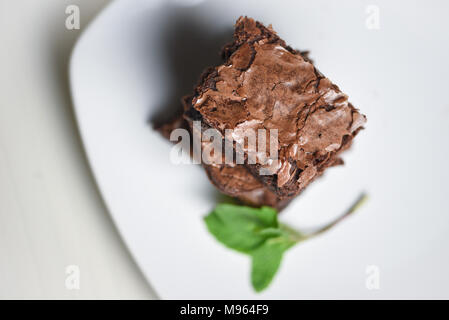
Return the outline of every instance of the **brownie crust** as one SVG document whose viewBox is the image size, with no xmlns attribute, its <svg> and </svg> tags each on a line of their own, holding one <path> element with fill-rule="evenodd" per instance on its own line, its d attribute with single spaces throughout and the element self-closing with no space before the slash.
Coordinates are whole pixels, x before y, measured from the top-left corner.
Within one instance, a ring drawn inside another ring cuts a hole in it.
<svg viewBox="0 0 449 320">
<path fill-rule="evenodd" d="M 298 194 L 311 182 L 323 173 L 326 168 L 340 163 L 339 154 L 350 146 L 353 138 L 363 127 L 367 119 L 348 102 L 348 97 L 334 84 L 317 70 L 306 55 L 288 46 L 277 35 L 270 26 L 268 28 L 250 18 L 240 16 L 235 25 L 234 41 L 223 48 L 222 55 L 225 60 L 223 65 L 207 69 L 195 90 L 190 107 L 186 112 L 186 119 L 195 118 L 204 122 L 206 126 L 217 129 L 223 136 L 226 129 L 255 129 L 278 130 L 278 160 L 272 175 L 260 175 L 260 169 L 265 165 L 244 163 L 246 168 L 256 179 L 282 199 L 290 198 Z M 234 136 L 234 140 L 246 151 L 244 137 Z"/>
</svg>

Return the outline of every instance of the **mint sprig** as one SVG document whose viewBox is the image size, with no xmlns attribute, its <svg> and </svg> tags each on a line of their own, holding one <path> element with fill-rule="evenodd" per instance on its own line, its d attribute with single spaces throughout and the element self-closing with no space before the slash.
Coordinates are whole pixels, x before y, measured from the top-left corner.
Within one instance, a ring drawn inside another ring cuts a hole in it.
<svg viewBox="0 0 449 320">
<path fill-rule="evenodd" d="M 219 242 L 232 249 L 249 255 L 252 259 L 251 276 L 251 282 L 254 289 L 259 292 L 268 287 L 279 268 L 284 254 L 291 247 L 300 242 L 318 235 L 330 229 L 352 213 L 367 199 L 366 195 L 362 194 L 353 205 L 342 215 L 328 224 L 311 233 L 304 234 L 286 225 L 279 223 L 277 217 L 277 211 L 270 207 L 253 208 L 245 206 L 230 204 L 218 204 L 212 212 L 204 218 L 209 231 Z"/>
</svg>

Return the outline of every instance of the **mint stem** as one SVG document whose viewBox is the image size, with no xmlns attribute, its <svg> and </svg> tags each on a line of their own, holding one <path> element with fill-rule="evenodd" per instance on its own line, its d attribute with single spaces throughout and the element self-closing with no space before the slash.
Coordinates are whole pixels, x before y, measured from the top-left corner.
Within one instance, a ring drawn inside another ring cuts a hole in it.
<svg viewBox="0 0 449 320">
<path fill-rule="evenodd" d="M 288 232 L 292 241 L 298 242 L 318 236 L 334 227 L 361 207 L 368 198 L 367 193 L 362 193 L 356 200 L 352 206 L 345 212 L 343 214 L 324 226 L 313 232 L 306 234 L 300 232 L 284 224 L 281 224 L 280 227 Z"/>
<path fill-rule="evenodd" d="M 288 232 L 289 236 L 290 239 L 296 242 L 299 242 L 304 240 L 308 238 L 308 235 L 302 233 L 284 224 L 280 224 L 280 228 Z"/>
<path fill-rule="evenodd" d="M 317 236 L 329 230 L 338 224 L 353 213 L 358 209 L 365 203 L 368 198 L 367 194 L 366 193 L 362 193 L 350 208 L 340 216 L 326 225 L 313 232 L 306 235 L 305 234 L 305 238 L 309 239 Z"/>
</svg>

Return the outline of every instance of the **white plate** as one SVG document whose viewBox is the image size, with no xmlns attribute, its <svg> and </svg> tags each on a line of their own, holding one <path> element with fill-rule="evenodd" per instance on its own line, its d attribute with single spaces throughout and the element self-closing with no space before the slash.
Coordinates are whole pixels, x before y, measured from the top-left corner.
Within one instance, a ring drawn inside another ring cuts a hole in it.
<svg viewBox="0 0 449 320">
<path fill-rule="evenodd" d="M 106 203 L 126 243 L 145 275 L 162 298 L 449 298 L 449 211 L 447 197 L 449 174 L 448 166 L 449 108 L 447 100 L 448 43 L 445 31 L 449 29 L 449 21 L 444 16 L 448 8 L 448 2 L 439 2 L 430 6 L 423 2 L 379 1 L 380 30 L 369 30 L 366 25 L 368 2 L 360 1 L 182 1 L 118 0 L 108 7 L 84 33 L 74 50 L 70 66 L 70 78 L 75 108 L 82 136 L 92 168 Z M 345 167 L 330 169 L 325 177 L 315 183 L 280 216 L 281 220 L 303 228 L 316 226 L 339 214 L 365 189 L 370 195 L 370 201 L 356 215 L 321 237 L 294 247 L 286 256 L 280 271 L 270 288 L 261 294 L 254 294 L 249 282 L 249 261 L 247 257 L 224 248 L 208 234 L 202 219 L 216 203 L 216 192 L 199 166 L 174 165 L 169 162 L 170 144 L 153 131 L 148 120 L 190 90 L 203 68 L 218 61 L 217 50 L 226 41 L 223 36 L 242 13 L 272 25 L 288 43 L 301 49 L 309 49 L 319 69 L 349 94 L 350 100 L 368 116 L 367 129 L 358 136 L 352 150 L 345 157 Z M 370 291 L 366 285 L 371 264 L 380 270 L 379 289 Z"/>
</svg>

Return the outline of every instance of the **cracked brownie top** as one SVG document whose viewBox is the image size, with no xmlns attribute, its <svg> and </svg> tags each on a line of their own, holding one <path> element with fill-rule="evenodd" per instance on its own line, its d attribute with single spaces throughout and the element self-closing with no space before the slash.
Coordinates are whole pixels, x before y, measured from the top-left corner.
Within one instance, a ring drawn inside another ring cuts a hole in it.
<svg viewBox="0 0 449 320">
<path fill-rule="evenodd" d="M 224 129 L 278 129 L 278 161 L 272 177 L 258 177 L 281 197 L 291 196 L 298 193 L 327 167 L 334 164 L 340 151 L 348 147 L 353 137 L 362 127 L 366 120 L 348 101 L 348 97 L 335 85 L 318 71 L 307 57 L 286 45 L 269 26 L 268 28 L 250 18 L 241 17 L 237 20 L 233 42 L 223 48 L 224 64 L 208 70 L 196 90 L 192 100 L 192 107 L 201 114 L 201 118 L 207 125 L 220 131 L 224 135 Z M 248 165 L 255 176 L 260 165 Z M 234 134 L 234 139 L 239 140 Z"/>
</svg>

